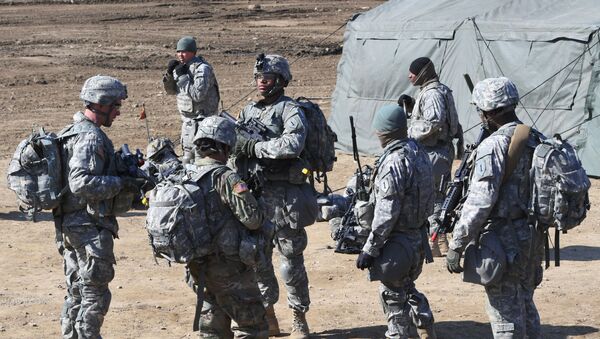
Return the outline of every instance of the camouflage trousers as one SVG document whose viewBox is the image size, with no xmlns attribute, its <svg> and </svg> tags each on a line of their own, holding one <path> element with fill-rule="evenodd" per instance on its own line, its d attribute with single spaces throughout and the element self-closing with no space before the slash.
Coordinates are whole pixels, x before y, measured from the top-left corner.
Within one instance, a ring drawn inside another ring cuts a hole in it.
<svg viewBox="0 0 600 339">
<path fill-rule="evenodd" d="M 432 147 L 425 147 L 430 160 L 432 164 L 434 187 L 434 212 L 428 219 L 430 223 L 430 235 L 438 225 L 437 219 L 438 219 L 445 196 L 445 192 L 440 191 L 440 184 L 443 177 L 446 183 L 452 181 L 451 171 L 453 156 L 453 147 L 439 146 Z"/>
<path fill-rule="evenodd" d="M 380 301 L 387 318 L 388 328 L 386 332 L 386 338 L 409 338 L 416 330 L 416 328 L 426 328 L 432 326 L 434 322 L 434 318 L 427 299 L 424 294 L 420 293 L 416 288 L 414 282 L 418 278 L 422 271 L 425 253 L 423 247 L 423 242 L 426 241 L 419 232 L 401 235 L 411 244 L 409 249 L 414 255 L 411 260 L 407 260 L 406 265 L 410 266 L 408 272 L 404 278 L 398 277 L 398 280 L 387 278 L 386 280 L 382 280 L 379 289 Z M 399 258 L 394 259 L 399 261 L 404 258 L 397 257 Z"/>
<path fill-rule="evenodd" d="M 310 304 L 308 281 L 304 260 L 303 252 L 306 248 L 308 239 L 304 227 L 314 222 L 316 215 L 312 216 L 309 204 L 302 200 L 299 185 L 276 181 L 264 186 L 262 196 L 267 218 L 275 224 L 275 233 L 273 239 L 273 244 L 279 254 L 280 262 L 280 274 L 287 291 L 288 306 L 296 311 L 307 312 Z M 275 276 L 270 253 L 267 253 L 267 262 L 257 267 L 257 279 L 263 296 L 263 300 L 266 305 L 272 305 L 277 302 L 279 295 L 278 283 Z"/>
<path fill-rule="evenodd" d="M 542 338 L 539 314 L 533 300 L 534 289 L 526 288 L 520 284 L 508 281 L 496 285 L 486 287 L 487 300 L 486 305 L 486 309 L 490 322 L 494 338 L 499 339 L 525 338 L 532 339 L 537 339 Z"/>
<path fill-rule="evenodd" d="M 196 282 L 204 281 L 205 289 L 205 296 L 202 308 L 199 327 L 201 338 L 268 338 L 268 326 L 265 316 L 265 310 L 257 284 L 254 271 L 238 260 L 233 260 L 213 255 L 198 261 L 194 261 L 188 265 L 189 271 Z"/>
<path fill-rule="evenodd" d="M 77 227 L 64 227 L 63 231 L 64 247 L 64 271 L 66 279 L 67 293 L 61 315 L 61 326 L 63 338 L 101 338 L 100 331 L 104 318 L 108 311 L 111 300 L 111 293 L 108 287 L 114 276 L 113 234 L 106 229 L 89 226 L 79 226 Z"/>
<path fill-rule="evenodd" d="M 196 159 L 200 159 L 200 155 L 196 150 L 193 141 L 200 120 L 193 119 L 182 116 L 181 138 L 180 139 L 181 144 L 183 153 L 183 162 L 193 164 Z"/>
</svg>

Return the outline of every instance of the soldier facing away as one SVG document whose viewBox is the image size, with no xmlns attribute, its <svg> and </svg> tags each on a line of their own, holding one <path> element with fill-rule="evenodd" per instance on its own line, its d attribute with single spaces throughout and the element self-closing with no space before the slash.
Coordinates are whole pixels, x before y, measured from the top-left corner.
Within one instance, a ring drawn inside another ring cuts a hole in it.
<svg viewBox="0 0 600 339">
<path fill-rule="evenodd" d="M 429 217 L 430 227 L 430 234 L 438 225 L 439 214 L 444 200 L 444 193 L 440 191 L 440 183 L 443 176 L 446 181 L 450 180 L 452 163 L 455 154 L 452 142 L 454 138 L 462 139 L 462 129 L 459 123 L 452 92 L 448 87 L 440 82 L 432 61 L 426 57 L 421 57 L 414 60 L 409 67 L 409 80 L 415 86 L 420 86 L 420 91 L 416 99 L 404 94 L 400 97 L 399 102 L 408 112 L 412 112 L 410 126 L 408 130 L 408 136 L 420 142 L 429 156 L 433 167 L 435 198 L 434 213 Z M 448 242 L 445 234 L 439 234 L 436 242 L 429 242 L 434 256 L 439 257 L 447 252 Z"/>
<path fill-rule="evenodd" d="M 307 273 L 304 264 L 303 252 L 307 245 L 307 235 L 304 227 L 315 222 L 318 210 L 314 189 L 307 184 L 307 177 L 302 171 L 305 166 L 299 155 L 303 152 L 307 131 L 307 123 L 303 112 L 294 100 L 284 95 L 284 89 L 292 79 L 288 61 L 282 56 L 260 54 L 254 68 L 254 77 L 257 89 L 262 99 L 247 105 L 241 112 L 239 117 L 241 124 L 255 118 L 266 125 L 267 129 L 263 140 L 247 139 L 239 136 L 234 151 L 237 169 L 242 175 L 251 176 L 258 185 L 265 203 L 267 216 L 275 225 L 274 245 L 280 254 L 280 273 L 287 290 L 289 307 L 293 309 L 293 320 L 292 337 L 308 338 L 309 329 L 305 316 L 310 304 Z M 273 305 L 277 302 L 279 294 L 278 285 L 268 253 L 268 263 L 258 267 L 258 280 L 263 296 L 272 335 L 279 333 L 278 323 L 274 313 Z"/>
<path fill-rule="evenodd" d="M 177 59 L 171 60 L 168 64 L 167 70 L 163 77 L 164 90 L 170 95 L 176 95 L 178 109 L 182 120 L 181 137 L 180 141 L 182 146 L 184 163 L 193 163 L 195 157 L 193 141 L 199 123 L 203 118 L 217 114 L 220 98 L 218 84 L 212 66 L 205 61 L 201 56 L 197 55 L 197 49 L 196 40 L 189 36 L 184 36 L 177 42 Z"/>
<path fill-rule="evenodd" d="M 204 193 L 206 206 L 210 206 L 210 212 L 207 216 L 210 229 L 215 230 L 213 237 L 214 254 L 195 259 L 187 266 L 195 282 L 204 282 L 206 293 L 200 319 L 200 330 L 202 338 L 268 338 L 268 326 L 265 316 L 265 311 L 253 268 L 246 263 L 247 259 L 241 253 L 241 242 L 247 232 L 259 232 L 264 220 L 264 216 L 256 200 L 249 191 L 248 187 L 238 174 L 225 165 L 231 150 L 235 144 L 236 137 L 233 123 L 221 117 L 208 117 L 200 123 L 194 142 L 201 158 L 196 160 L 197 171 L 203 174 L 198 184 Z"/>
<path fill-rule="evenodd" d="M 427 217 L 431 214 L 433 207 L 433 188 L 431 162 L 422 147 L 413 139 L 407 137 L 407 121 L 403 109 L 396 105 L 388 105 L 379 109 L 373 120 L 373 126 L 384 150 L 375 165 L 369 201 L 373 209 L 373 217 L 370 234 L 356 262 L 356 267 L 362 269 L 369 268 L 369 279 L 373 281 L 380 280 L 380 299 L 388 321 L 388 329 L 384 335 L 388 338 L 409 338 L 410 330 L 416 326 L 421 338 L 436 338 L 433 315 L 426 297 L 416 289 L 414 282 L 420 275 L 425 257 L 430 261 L 431 255 L 427 239 Z"/>
<path fill-rule="evenodd" d="M 494 338 L 541 338 L 539 314 L 533 301 L 534 291 L 542 279 L 543 234 L 528 222 L 527 208 L 531 193 L 528 173 L 532 163 L 533 151 L 542 134 L 532 129 L 522 153 L 511 172 L 507 171 L 509 145 L 517 124 L 521 124 L 516 115 L 515 110 L 519 98 L 516 86 L 506 77 L 484 79 L 475 85 L 472 98 L 485 128 L 493 133 L 477 146 L 473 172 L 470 179 L 468 194 L 463 206 L 460 218 L 455 227 L 446 260 L 448 269 L 452 273 L 459 273 L 463 270 L 460 264 L 460 259 L 467 244 L 486 232 L 493 232 L 499 240 L 501 246 L 506 253 L 507 267 L 499 281 L 491 283 L 485 287 L 487 298 L 486 310 L 489 317 Z"/>
<path fill-rule="evenodd" d="M 174 146 L 170 139 L 162 137 L 151 139 L 147 147 L 147 161 L 144 165 L 143 170 L 150 176 L 159 181 L 179 172 L 183 168 L 182 164 L 174 150 Z"/>
<path fill-rule="evenodd" d="M 117 237 L 118 226 L 115 214 L 115 209 L 120 196 L 131 198 L 133 192 L 139 192 L 142 182 L 133 178 L 119 177 L 116 168 L 115 152 L 111 141 L 100 127 L 110 127 L 116 117 L 120 115 L 121 101 L 127 98 L 127 88 L 118 80 L 112 77 L 97 75 L 86 80 L 81 91 L 80 98 L 85 102 L 85 110 L 74 115 L 74 123 L 60 132 L 60 136 L 69 136 L 62 149 L 62 167 L 69 189 L 62 198 L 60 206 L 53 211 L 57 232 L 57 244 L 64 260 L 67 293 L 61 315 L 62 338 L 100 338 L 100 330 L 111 301 L 111 293 L 108 286 L 114 276 L 115 257 L 113 251 L 113 239 Z"/>
</svg>

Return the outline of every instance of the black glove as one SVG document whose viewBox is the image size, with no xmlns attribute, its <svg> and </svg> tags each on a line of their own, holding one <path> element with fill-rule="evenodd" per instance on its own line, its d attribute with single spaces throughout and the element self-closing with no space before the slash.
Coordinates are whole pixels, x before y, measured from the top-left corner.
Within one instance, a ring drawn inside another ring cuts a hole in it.
<svg viewBox="0 0 600 339">
<path fill-rule="evenodd" d="M 404 112 L 407 114 L 412 111 L 414 107 L 415 101 L 412 97 L 406 94 L 402 94 L 399 98 L 398 101 L 398 105 L 401 107 L 405 108 L 407 112 Z"/>
<path fill-rule="evenodd" d="M 126 191 L 135 193 L 139 193 L 141 189 L 146 183 L 146 179 L 141 178 L 127 177 L 122 177 L 123 188 L 122 189 Z"/>
<path fill-rule="evenodd" d="M 170 60 L 168 64 L 167 73 L 170 75 L 172 75 L 173 71 L 180 63 L 178 60 L 173 59 L 171 60 Z"/>
<path fill-rule="evenodd" d="M 356 265 L 359 269 L 363 270 L 366 268 L 370 268 L 373 264 L 373 262 L 375 258 L 368 254 L 364 252 L 361 252 L 358 257 L 356 261 Z"/>
<path fill-rule="evenodd" d="M 450 273 L 459 273 L 463 272 L 463 268 L 460 265 L 461 253 L 451 249 L 449 249 L 446 255 L 447 268 Z"/>
<path fill-rule="evenodd" d="M 255 156 L 256 155 L 254 147 L 257 141 L 257 140 L 242 138 L 244 137 L 238 137 L 236 144 L 234 147 L 233 154 L 237 156 L 240 155 L 244 155 L 250 158 Z"/>
<path fill-rule="evenodd" d="M 177 76 L 181 76 L 187 73 L 189 69 L 189 66 L 186 64 L 181 64 L 180 62 L 180 64 L 176 66 L 174 70 L 177 75 Z"/>
</svg>

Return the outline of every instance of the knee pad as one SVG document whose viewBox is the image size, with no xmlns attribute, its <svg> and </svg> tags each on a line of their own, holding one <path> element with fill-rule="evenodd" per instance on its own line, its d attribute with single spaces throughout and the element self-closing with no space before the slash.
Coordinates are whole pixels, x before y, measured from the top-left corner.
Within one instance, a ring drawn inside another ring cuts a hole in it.
<svg viewBox="0 0 600 339">
<path fill-rule="evenodd" d="M 80 270 L 82 281 L 84 285 L 105 286 L 109 284 L 113 279 L 115 274 L 113 264 L 101 258 L 89 256 L 86 263 L 86 267 L 80 268 Z"/>
</svg>

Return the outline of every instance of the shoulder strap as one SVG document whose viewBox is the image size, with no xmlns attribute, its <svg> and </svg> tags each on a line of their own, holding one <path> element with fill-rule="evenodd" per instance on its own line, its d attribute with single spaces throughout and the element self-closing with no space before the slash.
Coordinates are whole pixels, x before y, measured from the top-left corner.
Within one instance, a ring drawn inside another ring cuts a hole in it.
<svg viewBox="0 0 600 339">
<path fill-rule="evenodd" d="M 531 129 L 532 128 L 528 126 L 523 124 L 518 124 L 515 129 L 511 138 L 508 151 L 506 169 L 505 174 L 503 178 L 503 183 L 506 182 L 516 167 L 519 160 L 524 150 L 528 140 Z"/>
</svg>

